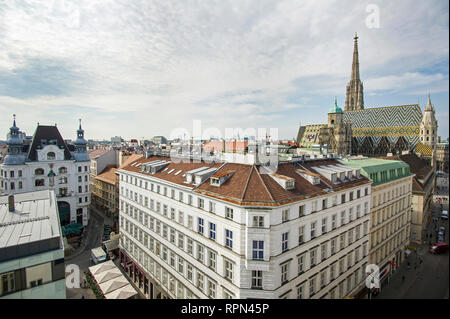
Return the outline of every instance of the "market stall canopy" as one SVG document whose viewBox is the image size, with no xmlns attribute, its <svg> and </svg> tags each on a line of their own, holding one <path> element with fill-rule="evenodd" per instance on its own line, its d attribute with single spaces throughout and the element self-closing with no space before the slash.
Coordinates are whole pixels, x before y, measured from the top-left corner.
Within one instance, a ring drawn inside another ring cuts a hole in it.
<svg viewBox="0 0 450 319">
<path fill-rule="evenodd" d="M 115 264 L 110 260 L 103 263 L 93 266 L 89 268 L 90 271 L 94 276 L 111 269 L 117 268 Z"/>
<path fill-rule="evenodd" d="M 105 295 L 105 298 L 108 299 L 128 299 L 136 295 L 137 295 L 137 293 L 134 288 L 130 285 L 127 285 L 112 292 Z"/>
<path fill-rule="evenodd" d="M 103 283 L 99 285 L 101 290 L 102 290 L 103 294 L 107 294 L 112 292 L 116 290 L 125 286 L 129 285 L 129 283 L 127 279 L 122 276 L 123 277 L 118 277 Z"/>
<path fill-rule="evenodd" d="M 116 268 L 114 268 L 95 275 L 94 276 L 95 279 L 98 284 L 101 284 L 107 281 L 118 277 L 123 276 L 120 270 Z"/>
</svg>

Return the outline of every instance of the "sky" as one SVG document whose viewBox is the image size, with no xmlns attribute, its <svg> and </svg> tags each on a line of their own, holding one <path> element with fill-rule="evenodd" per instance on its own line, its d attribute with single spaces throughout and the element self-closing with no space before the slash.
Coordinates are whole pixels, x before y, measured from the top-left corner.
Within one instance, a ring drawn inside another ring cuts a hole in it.
<svg viewBox="0 0 450 319">
<path fill-rule="evenodd" d="M 57 125 L 64 139 L 75 139 L 78 121 L 81 117 L 86 139 L 108 139 L 117 135 L 125 139 L 138 139 L 161 135 L 171 138 L 176 127 L 193 132 L 193 121 L 201 121 L 202 130 L 224 135 L 226 128 L 278 128 L 278 138 L 289 139 L 296 137 L 299 125 L 326 123 L 328 111 L 335 101 L 343 108 L 346 86 L 350 78 L 354 33 L 358 33 L 360 72 L 364 87 L 365 108 L 395 105 L 420 104 L 424 109 L 429 92 L 438 118 L 438 135 L 448 138 L 449 122 L 449 4 L 447 0 L 420 1 L 414 0 L 378 1 L 316 0 L 182 0 L 141 1 L 77 0 L 19 1 L 3 0 L 0 4 L 0 139 L 5 139 L 15 113 L 18 128 L 32 136 L 38 123 L 45 125 Z"/>
</svg>

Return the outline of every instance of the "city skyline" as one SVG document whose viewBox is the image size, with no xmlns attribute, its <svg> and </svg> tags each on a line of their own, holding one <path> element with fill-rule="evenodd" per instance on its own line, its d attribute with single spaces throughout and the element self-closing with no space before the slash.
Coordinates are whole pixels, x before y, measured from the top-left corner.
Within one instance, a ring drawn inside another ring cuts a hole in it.
<svg viewBox="0 0 450 319">
<path fill-rule="evenodd" d="M 82 119 L 87 139 L 106 139 L 118 135 L 125 139 L 162 135 L 169 138 L 172 128 L 182 127 L 192 131 L 193 120 L 201 120 L 203 128 L 216 127 L 225 134 L 225 128 L 278 127 L 279 138 L 290 139 L 296 136 L 299 124 L 326 123 L 328 110 L 334 103 L 335 96 L 340 107 L 344 106 L 345 88 L 350 78 L 354 33 L 358 31 L 360 72 L 364 87 L 365 108 L 394 105 L 420 104 L 423 110 L 430 92 L 438 121 L 438 134 L 445 140 L 448 136 L 448 4 L 445 0 L 428 4 L 409 1 L 379 2 L 380 28 L 369 28 L 366 22 L 369 2 L 316 2 L 274 1 L 212 3 L 143 2 L 124 5 L 114 2 L 101 4 L 62 2 L 55 1 L 45 4 L 7 2 L 0 9 L 3 24 L 0 30 L 0 110 L 4 115 L 0 120 L 5 135 L 12 122 L 12 113 L 17 114 L 17 126 L 29 136 L 35 131 L 37 122 L 43 125 L 57 125 L 65 139 L 75 139 L 78 119 Z"/>
</svg>

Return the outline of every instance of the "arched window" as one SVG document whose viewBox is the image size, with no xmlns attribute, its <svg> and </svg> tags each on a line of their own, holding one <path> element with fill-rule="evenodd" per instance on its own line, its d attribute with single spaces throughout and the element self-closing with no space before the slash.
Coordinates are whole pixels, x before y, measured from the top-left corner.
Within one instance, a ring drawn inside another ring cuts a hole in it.
<svg viewBox="0 0 450 319">
<path fill-rule="evenodd" d="M 44 174 L 44 170 L 41 168 L 39 168 L 35 170 L 35 175 L 43 175 Z"/>
<path fill-rule="evenodd" d="M 55 158 L 55 153 L 53 152 L 48 152 L 47 155 L 47 160 L 54 160 Z"/>
<path fill-rule="evenodd" d="M 60 167 L 59 170 L 59 174 L 62 174 L 67 173 L 67 168 L 65 167 Z"/>
</svg>

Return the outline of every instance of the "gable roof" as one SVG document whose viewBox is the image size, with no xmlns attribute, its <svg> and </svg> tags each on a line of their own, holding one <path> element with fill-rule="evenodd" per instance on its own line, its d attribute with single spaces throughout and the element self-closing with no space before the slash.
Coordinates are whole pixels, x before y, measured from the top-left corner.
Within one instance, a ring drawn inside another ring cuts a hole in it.
<svg viewBox="0 0 450 319">
<path fill-rule="evenodd" d="M 38 125 L 35 132 L 33 136 L 32 142 L 28 152 L 27 159 L 31 161 L 37 161 L 37 150 L 40 146 L 43 139 L 50 140 L 56 140 L 56 145 L 60 148 L 64 148 L 64 160 L 71 160 L 72 156 L 68 148 L 59 131 L 56 126 L 50 126 Z"/>
</svg>

